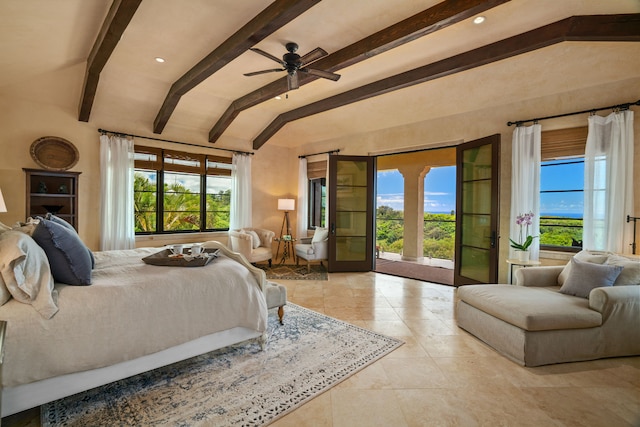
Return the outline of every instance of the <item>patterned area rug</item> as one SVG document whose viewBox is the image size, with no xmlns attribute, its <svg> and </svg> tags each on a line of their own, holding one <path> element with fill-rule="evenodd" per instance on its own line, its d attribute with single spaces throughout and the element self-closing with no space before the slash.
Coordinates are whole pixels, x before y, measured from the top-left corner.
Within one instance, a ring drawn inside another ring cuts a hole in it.
<svg viewBox="0 0 640 427">
<path fill-rule="evenodd" d="M 42 426 L 103 426 L 126 425 L 226 426 L 267 425 L 342 381 L 402 345 L 399 340 L 366 330 L 289 303 L 285 309 L 284 326 L 279 325 L 277 317 L 270 313 L 267 348 L 262 352 L 256 342 L 249 342 L 213 352 L 47 404 L 42 406 Z"/>
<path fill-rule="evenodd" d="M 256 264 L 256 267 L 263 269 L 266 273 L 267 279 L 294 280 L 328 280 L 328 274 L 325 266 L 317 264 L 311 266 L 311 271 L 308 272 L 306 264 L 297 266 L 294 264 L 279 264 L 273 263 L 271 268 L 266 264 Z"/>
</svg>

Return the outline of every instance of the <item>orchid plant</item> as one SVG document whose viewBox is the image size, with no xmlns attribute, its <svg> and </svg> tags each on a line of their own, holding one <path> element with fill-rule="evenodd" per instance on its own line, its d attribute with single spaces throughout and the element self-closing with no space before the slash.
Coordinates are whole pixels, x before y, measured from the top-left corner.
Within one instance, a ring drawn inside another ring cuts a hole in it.
<svg viewBox="0 0 640 427">
<path fill-rule="evenodd" d="M 510 239 L 511 247 L 521 251 L 527 251 L 533 242 L 533 240 L 536 236 L 535 237 L 529 234 L 529 227 L 533 224 L 533 220 L 534 214 L 531 212 L 527 213 L 521 214 L 516 217 L 516 223 L 519 227 L 519 242 Z"/>
</svg>

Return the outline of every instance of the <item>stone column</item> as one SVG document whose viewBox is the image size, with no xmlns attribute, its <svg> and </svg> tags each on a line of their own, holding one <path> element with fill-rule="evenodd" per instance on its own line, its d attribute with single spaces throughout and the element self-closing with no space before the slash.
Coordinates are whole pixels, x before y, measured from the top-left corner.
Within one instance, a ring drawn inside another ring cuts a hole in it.
<svg viewBox="0 0 640 427">
<path fill-rule="evenodd" d="M 402 259 L 410 261 L 419 261 L 423 259 L 423 246 L 424 200 L 424 178 L 431 168 L 423 165 L 403 165 L 398 168 L 404 179 L 404 221 L 403 250 Z"/>
</svg>

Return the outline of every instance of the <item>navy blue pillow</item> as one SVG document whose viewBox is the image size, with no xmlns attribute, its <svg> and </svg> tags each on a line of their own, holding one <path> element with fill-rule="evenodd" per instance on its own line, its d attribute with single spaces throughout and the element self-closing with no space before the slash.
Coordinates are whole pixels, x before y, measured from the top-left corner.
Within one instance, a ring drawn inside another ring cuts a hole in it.
<svg viewBox="0 0 640 427">
<path fill-rule="evenodd" d="M 44 251 L 48 258 L 52 274 L 55 281 L 71 285 L 90 285 L 91 281 L 92 261 L 90 252 L 81 240 L 75 231 L 70 230 L 66 227 L 53 221 L 42 218 L 33 233 L 32 237 Z"/>
<path fill-rule="evenodd" d="M 73 226 L 68 222 L 61 218 L 50 213 L 46 213 L 45 219 L 52 221 L 56 223 L 64 226 L 70 230 L 77 234 L 77 232 Z M 91 257 L 92 264 L 92 268 L 96 267 L 95 266 L 95 261 L 93 253 L 87 248 Z"/>
</svg>

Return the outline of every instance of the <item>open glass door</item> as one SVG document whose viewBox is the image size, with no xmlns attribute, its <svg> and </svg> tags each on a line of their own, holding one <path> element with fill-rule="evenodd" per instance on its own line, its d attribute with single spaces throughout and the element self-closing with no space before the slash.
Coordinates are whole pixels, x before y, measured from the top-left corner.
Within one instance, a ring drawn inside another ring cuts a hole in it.
<svg viewBox="0 0 640 427">
<path fill-rule="evenodd" d="M 487 137 L 457 146 L 457 185 L 456 246 L 454 280 L 456 286 L 468 284 L 487 283 L 497 283 L 498 273 L 498 220 L 499 198 L 498 189 L 500 134 Z"/>
<path fill-rule="evenodd" d="M 366 156 L 345 156 L 331 155 L 329 159 L 329 247 L 328 272 L 363 271 L 369 271 L 373 270 L 374 239 L 375 235 L 374 220 L 375 158 Z"/>
</svg>

